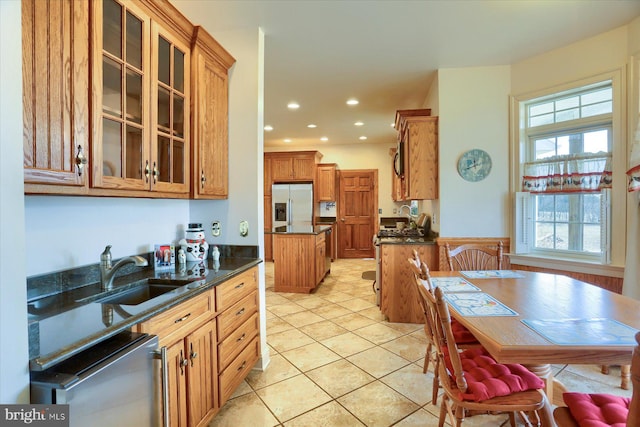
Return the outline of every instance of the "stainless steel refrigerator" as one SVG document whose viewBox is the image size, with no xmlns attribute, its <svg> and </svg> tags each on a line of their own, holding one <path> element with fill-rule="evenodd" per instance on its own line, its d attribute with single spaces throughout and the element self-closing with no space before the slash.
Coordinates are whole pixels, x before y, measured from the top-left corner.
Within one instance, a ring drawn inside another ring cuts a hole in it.
<svg viewBox="0 0 640 427">
<path fill-rule="evenodd" d="M 311 225 L 313 213 L 313 184 L 272 184 L 272 212 L 273 226 L 276 227 L 290 225 Z"/>
</svg>

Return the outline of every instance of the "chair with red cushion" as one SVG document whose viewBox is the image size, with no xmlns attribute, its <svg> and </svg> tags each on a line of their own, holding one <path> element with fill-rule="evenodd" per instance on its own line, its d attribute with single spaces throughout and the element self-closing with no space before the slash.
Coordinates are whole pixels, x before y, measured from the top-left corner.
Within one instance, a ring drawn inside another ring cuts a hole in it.
<svg viewBox="0 0 640 427">
<path fill-rule="evenodd" d="M 628 398 L 606 394 L 593 394 L 569 392 L 563 394 L 563 399 L 566 405 L 555 409 L 553 414 L 558 427 L 640 427 L 640 331 L 635 337 L 638 344 L 634 350 L 631 367 L 631 378 L 633 390 L 632 398 Z"/>
<path fill-rule="evenodd" d="M 439 377 L 445 393 L 441 404 L 439 427 L 443 427 L 447 414 L 453 427 L 459 427 L 467 415 L 482 413 L 493 415 L 501 413 L 509 413 L 511 425 L 515 425 L 515 414 L 521 415 L 523 421 L 530 424 L 529 417 L 534 416 L 535 422 L 539 421 L 543 427 L 554 425 L 550 404 L 544 392 L 544 382 L 521 364 L 501 364 L 496 362 L 483 347 L 470 348 L 460 352 L 453 337 L 449 310 L 441 288 L 435 288 L 435 307 L 436 319 L 435 330 L 437 351 L 439 360 Z"/>
<path fill-rule="evenodd" d="M 434 365 L 434 376 L 432 390 L 432 404 L 437 404 L 437 400 L 439 388 L 438 369 L 438 360 L 434 352 L 434 315 L 429 308 L 426 298 L 435 301 L 432 293 L 433 289 L 430 282 L 428 266 L 423 262 L 419 262 L 419 258 L 414 252 L 414 258 L 409 258 L 408 261 L 414 274 L 414 280 L 418 297 L 418 301 L 424 315 L 425 323 L 424 328 L 427 339 L 427 345 L 423 369 L 423 373 L 426 373 L 430 362 L 433 361 Z M 470 331 L 458 322 L 453 322 L 452 327 L 456 342 L 460 348 L 464 348 L 480 346 L 480 344 Z M 420 263 L 420 269 L 416 266 Z"/>
</svg>

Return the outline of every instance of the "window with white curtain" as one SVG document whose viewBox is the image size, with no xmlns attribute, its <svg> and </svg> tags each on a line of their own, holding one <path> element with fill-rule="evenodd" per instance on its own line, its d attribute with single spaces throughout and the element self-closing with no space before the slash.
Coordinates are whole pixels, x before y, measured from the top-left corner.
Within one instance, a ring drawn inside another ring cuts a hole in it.
<svg viewBox="0 0 640 427">
<path fill-rule="evenodd" d="M 609 215 L 611 206 L 609 193 L 612 186 L 611 162 L 613 105 L 612 100 L 612 81 L 608 81 L 524 102 L 520 105 L 524 115 L 522 134 L 524 141 L 524 162 L 521 166 L 522 182 L 521 189 L 516 198 L 516 253 L 533 253 L 543 256 L 593 260 L 607 263 L 609 259 L 610 233 Z"/>
</svg>

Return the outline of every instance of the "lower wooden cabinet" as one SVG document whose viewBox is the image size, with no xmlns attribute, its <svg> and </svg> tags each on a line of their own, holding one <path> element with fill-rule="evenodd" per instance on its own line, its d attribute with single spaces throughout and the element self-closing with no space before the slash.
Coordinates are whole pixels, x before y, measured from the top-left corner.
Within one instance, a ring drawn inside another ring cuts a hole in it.
<svg viewBox="0 0 640 427">
<path fill-rule="evenodd" d="M 167 351 L 168 369 L 169 414 L 170 426 L 193 426 L 206 425 L 218 409 L 217 394 L 217 383 L 215 379 L 217 373 L 216 364 L 217 353 L 215 348 L 216 336 L 215 320 L 211 320 L 181 340 L 168 347 Z"/>
<path fill-rule="evenodd" d="M 279 292 L 310 293 L 324 278 L 329 271 L 331 261 L 326 259 L 327 255 L 326 248 L 326 232 L 318 234 L 284 234 L 277 233 L 272 235 L 273 241 L 274 275 L 274 291 Z"/>
<path fill-rule="evenodd" d="M 421 260 L 425 262 L 431 270 L 437 263 L 437 245 L 383 244 L 380 247 L 380 261 L 381 313 L 387 317 L 390 322 L 413 323 L 424 323 L 424 316 L 418 302 L 418 296 L 415 289 L 414 277 L 407 260 L 413 257 L 413 250 L 417 250 Z"/>
<path fill-rule="evenodd" d="M 166 348 L 167 362 L 165 367 L 168 380 L 168 407 L 163 409 L 162 403 L 158 403 L 159 413 L 155 416 L 161 421 L 166 410 L 170 427 L 192 426 L 206 426 L 228 399 L 254 366 L 260 356 L 259 317 L 257 267 L 254 267 L 195 297 L 167 310 L 148 320 L 137 325 L 134 329 L 138 332 L 153 334 L 159 336 L 159 345 Z M 162 402 L 161 377 L 162 372 L 158 371 L 156 402 Z"/>
</svg>

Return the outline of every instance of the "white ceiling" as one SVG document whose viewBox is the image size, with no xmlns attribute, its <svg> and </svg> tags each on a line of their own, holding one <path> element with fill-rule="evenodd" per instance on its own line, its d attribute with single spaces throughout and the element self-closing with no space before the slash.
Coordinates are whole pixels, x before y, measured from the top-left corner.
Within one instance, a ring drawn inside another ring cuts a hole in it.
<svg viewBox="0 0 640 427">
<path fill-rule="evenodd" d="M 213 25 L 211 32 L 261 27 L 265 34 L 265 125 L 272 125 L 275 130 L 265 133 L 265 147 L 314 146 L 361 143 L 358 136 L 367 135 L 367 143 L 386 143 L 395 141 L 395 132 L 391 126 L 397 109 L 421 108 L 436 70 L 442 68 L 507 65 L 624 25 L 640 14 L 640 0 L 483 0 L 379 1 L 357 0 L 333 1 L 328 0 L 242 1 L 196 1 L 198 16 L 207 14 L 206 23 Z M 287 110 L 289 101 L 297 101 L 302 106 L 296 111 Z M 356 97 L 361 103 L 354 107 L 346 106 L 346 99 Z M 320 142 L 320 136 L 328 136 L 329 142 Z M 365 122 L 363 127 L 353 126 L 356 121 Z M 306 128 L 309 123 L 317 124 L 317 129 Z M 179 8 L 182 0 L 172 0 Z M 292 143 L 282 142 L 289 137 Z"/>
</svg>

